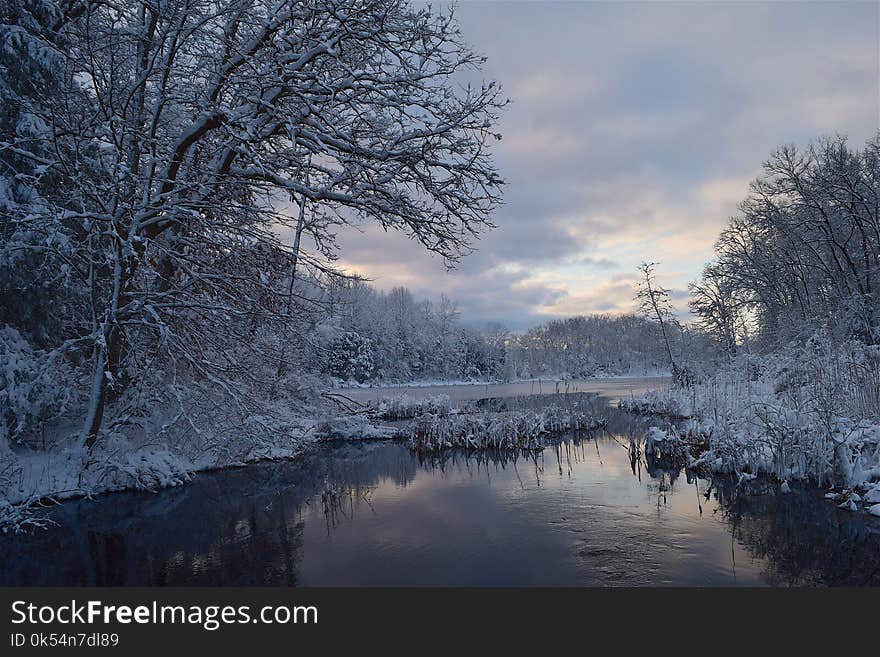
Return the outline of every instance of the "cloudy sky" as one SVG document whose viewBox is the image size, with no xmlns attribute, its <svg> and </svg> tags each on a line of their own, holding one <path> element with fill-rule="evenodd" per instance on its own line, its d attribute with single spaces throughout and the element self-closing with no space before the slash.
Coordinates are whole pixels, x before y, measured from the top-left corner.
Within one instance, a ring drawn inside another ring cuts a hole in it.
<svg viewBox="0 0 880 657">
<path fill-rule="evenodd" d="M 489 57 L 485 75 L 500 82 L 513 102 L 503 119 L 496 158 L 507 183 L 504 205 L 494 219 L 498 227 L 480 241 L 478 249 L 452 272 L 404 237 L 373 229 L 342 234 L 342 265 L 368 276 L 382 289 L 404 284 L 418 295 L 436 299 L 443 293 L 457 301 L 464 321 L 474 324 L 496 319 L 517 330 L 552 316 L 632 310 L 634 267 L 644 259 L 659 261 L 663 281 L 678 293 L 684 309 L 684 290 L 711 254 L 713 241 L 770 152 L 781 143 L 805 144 L 818 135 L 842 132 L 858 146 L 880 126 L 880 2 L 717 2 L 548 2 L 464 1 L 457 10 L 464 36 Z"/>
</svg>

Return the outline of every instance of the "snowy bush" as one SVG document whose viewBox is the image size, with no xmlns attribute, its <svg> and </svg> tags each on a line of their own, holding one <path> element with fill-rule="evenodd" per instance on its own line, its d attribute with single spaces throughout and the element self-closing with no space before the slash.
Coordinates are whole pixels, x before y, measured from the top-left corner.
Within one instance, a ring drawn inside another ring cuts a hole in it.
<svg viewBox="0 0 880 657">
<path fill-rule="evenodd" d="M 651 390 L 639 398 L 621 399 L 618 403 L 619 409 L 642 415 L 658 415 L 676 418 L 683 418 L 690 417 L 691 411 L 689 405 L 684 401 L 676 396 L 672 396 L 660 391 Z"/>
<path fill-rule="evenodd" d="M 543 448 L 550 434 L 572 431 L 591 431 L 605 426 L 604 420 L 595 418 L 579 411 L 549 407 L 540 412 L 524 411 L 501 413 L 481 413 L 469 415 L 453 415 L 446 417 L 429 415 L 417 418 L 407 430 L 410 447 L 418 451 L 434 451 L 449 448 L 484 449 L 518 449 L 535 450 Z"/>
<path fill-rule="evenodd" d="M 383 419 L 390 420 L 409 419 L 425 415 L 433 415 L 444 417 L 448 415 L 452 409 L 450 398 L 446 395 L 439 395 L 423 398 L 415 398 L 405 394 L 399 396 L 383 399 L 378 406 L 378 413 Z"/>
<path fill-rule="evenodd" d="M 650 427 L 646 437 L 644 450 L 646 454 L 658 454 L 662 451 L 665 452 L 670 450 L 673 445 L 677 442 L 677 437 L 672 433 L 667 433 L 656 427 Z"/>
<path fill-rule="evenodd" d="M 838 345 L 822 333 L 799 345 L 792 345 L 771 356 L 758 359 L 761 367 L 753 367 L 753 356 L 743 356 L 702 383 L 688 389 L 676 388 L 651 392 L 640 399 L 620 403 L 622 409 L 674 417 L 693 416 L 692 424 L 706 439 L 707 451 L 698 461 L 719 472 L 771 474 L 782 480 L 805 479 L 847 490 L 867 489 L 880 480 L 880 360 L 877 347 L 856 342 Z"/>
<path fill-rule="evenodd" d="M 34 349 L 13 327 L 0 325 L 0 400 L 0 444 L 8 445 L 13 442 L 33 442 L 44 423 L 56 417 L 65 411 L 70 403 L 73 389 L 71 385 L 75 378 L 71 370 L 58 362 L 51 359 L 42 351 Z"/>
<path fill-rule="evenodd" d="M 390 439 L 398 436 L 399 432 L 395 428 L 378 426 L 371 422 L 367 417 L 356 415 L 339 416 L 323 420 L 317 423 L 315 429 L 318 439 L 327 441 L 376 440 Z"/>
<path fill-rule="evenodd" d="M 132 449 L 120 450 L 104 463 L 100 471 L 100 487 L 112 490 L 131 489 L 153 491 L 168 487 L 180 485 L 190 480 L 195 466 L 185 458 L 166 449 L 155 447 L 148 447 L 141 449 Z"/>
<path fill-rule="evenodd" d="M 362 383 L 372 376 L 374 369 L 374 359 L 372 342 L 367 338 L 361 337 L 358 333 L 351 331 L 346 331 L 331 345 L 328 370 L 331 375 L 343 380 L 352 379 Z"/>
</svg>

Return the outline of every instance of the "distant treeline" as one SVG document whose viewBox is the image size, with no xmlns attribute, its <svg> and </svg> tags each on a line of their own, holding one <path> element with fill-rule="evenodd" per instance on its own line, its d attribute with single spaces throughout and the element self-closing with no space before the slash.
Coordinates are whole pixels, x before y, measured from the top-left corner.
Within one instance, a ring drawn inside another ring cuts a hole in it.
<svg viewBox="0 0 880 657">
<path fill-rule="evenodd" d="M 320 339 L 319 358 L 312 363 L 321 371 L 342 380 L 368 381 L 457 380 L 507 380 L 545 375 L 580 377 L 620 374 L 657 372 L 667 368 L 660 336 L 655 323 L 633 314 L 615 316 L 600 314 L 553 320 L 516 335 L 499 323 L 490 323 L 479 329 L 467 327 L 461 321 L 454 303 L 444 296 L 437 303 L 416 300 L 408 289 L 400 287 L 384 293 L 359 280 L 335 281 L 331 283 L 322 304 L 327 313 L 316 328 Z"/>
</svg>

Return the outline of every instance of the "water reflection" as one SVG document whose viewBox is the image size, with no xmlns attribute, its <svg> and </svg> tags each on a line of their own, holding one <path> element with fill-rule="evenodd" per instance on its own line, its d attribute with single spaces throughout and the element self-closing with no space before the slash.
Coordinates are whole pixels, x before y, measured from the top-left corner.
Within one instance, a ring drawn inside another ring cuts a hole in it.
<svg viewBox="0 0 880 657">
<path fill-rule="evenodd" d="M 880 584 L 880 527 L 877 522 L 842 512 L 809 490 L 779 496 L 770 482 L 751 482 L 749 496 L 732 481 L 700 479 L 644 457 L 639 448 L 646 426 L 640 419 L 611 413 L 608 433 L 573 435 L 540 453 L 445 452 L 420 459 L 399 444 L 377 443 L 326 448 L 305 459 L 198 476 L 191 485 L 154 494 L 119 494 L 67 504 L 52 511 L 57 528 L 27 536 L 3 537 L 0 583 L 7 585 L 374 585 L 378 584 L 661 585 L 751 585 Z"/>
<path fill-rule="evenodd" d="M 748 495 L 729 480 L 716 481 L 715 492 L 722 503 L 720 510 L 732 533 L 747 549 L 750 555 L 766 564 L 763 574 L 766 581 L 773 585 L 834 585 L 859 586 L 880 584 L 880 523 L 840 510 L 819 497 L 815 490 L 805 490 L 788 495 L 774 495 L 774 486 L 765 481 L 750 481 Z"/>
</svg>

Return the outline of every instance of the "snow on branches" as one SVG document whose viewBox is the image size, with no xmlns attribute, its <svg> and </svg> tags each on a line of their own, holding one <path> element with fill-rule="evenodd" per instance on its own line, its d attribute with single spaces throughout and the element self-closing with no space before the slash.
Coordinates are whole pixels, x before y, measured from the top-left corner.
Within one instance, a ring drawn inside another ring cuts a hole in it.
<svg viewBox="0 0 880 657">
<path fill-rule="evenodd" d="M 29 30 L 42 52 L 55 53 L 53 81 L 42 94 L 11 84 L 3 95 L 27 103 L 27 115 L 0 136 L 4 187 L 25 175 L 39 195 L 38 204 L 4 203 L 3 251 L 13 247 L 38 258 L 44 280 L 65 279 L 64 329 L 46 347 L 74 350 L 91 368 L 88 413 L 80 437 L 90 447 L 98 440 L 107 408 L 163 356 L 162 367 L 207 381 L 245 403 L 236 379 L 254 377 L 254 358 L 272 361 L 287 356 L 258 338 L 267 321 L 288 340 L 302 339 L 293 276 L 297 261 L 323 270 L 334 251 L 333 226 L 369 219 L 406 233 L 425 247 L 453 263 L 490 224 L 503 185 L 490 154 L 498 115 L 505 103 L 495 82 L 463 84 L 484 60 L 462 40 L 453 15 L 395 0 L 168 0 L 108 4 L 83 0 L 60 5 L 42 17 L 41 30 Z M 21 42 L 17 31 L 6 31 L 7 50 Z M 309 236 L 317 251 L 307 254 L 298 237 Z M 294 246 L 280 238 L 289 230 L 297 232 Z"/>
</svg>

